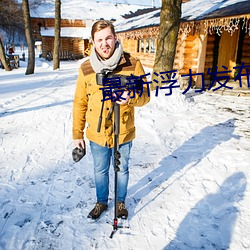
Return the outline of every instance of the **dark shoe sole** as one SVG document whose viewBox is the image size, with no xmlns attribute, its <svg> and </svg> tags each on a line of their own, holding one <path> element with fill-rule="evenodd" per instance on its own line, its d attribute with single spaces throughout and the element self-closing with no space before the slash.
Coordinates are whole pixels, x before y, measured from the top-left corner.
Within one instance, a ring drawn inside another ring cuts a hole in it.
<svg viewBox="0 0 250 250">
<path fill-rule="evenodd" d="M 117 218 L 127 219 L 128 217 L 128 215 L 119 214 L 121 215 L 119 215 L 118 213 Z"/>
</svg>

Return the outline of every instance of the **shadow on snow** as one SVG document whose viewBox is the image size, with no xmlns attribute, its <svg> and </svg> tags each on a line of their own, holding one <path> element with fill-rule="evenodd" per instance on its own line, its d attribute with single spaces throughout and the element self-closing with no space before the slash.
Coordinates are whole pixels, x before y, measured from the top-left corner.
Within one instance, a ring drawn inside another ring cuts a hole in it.
<svg viewBox="0 0 250 250">
<path fill-rule="evenodd" d="M 18 114 L 31 111 L 39 110 L 41 109 L 53 107 L 63 105 L 70 103 L 74 102 L 72 101 L 74 100 L 67 100 L 65 101 L 57 102 L 49 104 L 40 105 L 35 107 L 26 108 L 22 108 L 17 110 L 11 111 L 6 111 L 2 113 L 0 113 L 0 117 L 6 117 L 6 116 Z"/>
<path fill-rule="evenodd" d="M 176 233 L 176 237 L 163 250 L 197 249 L 229 249 L 232 234 L 236 219 L 239 212 L 238 208 L 234 204 L 243 199 L 247 183 L 246 176 L 241 171 L 232 175 L 225 180 L 217 193 L 207 195 L 204 199 L 197 203 L 195 207 L 191 209 L 184 219 L 181 223 Z"/>
<path fill-rule="evenodd" d="M 128 192 L 130 197 L 133 197 L 134 200 L 139 200 L 149 194 L 170 178 L 175 173 L 186 167 L 188 165 L 190 165 L 187 170 L 198 165 L 201 160 L 207 156 L 216 146 L 233 138 L 239 139 L 239 136 L 235 136 L 233 133 L 235 128 L 235 119 L 230 119 L 226 121 L 212 126 L 210 126 L 205 128 L 185 142 L 179 148 L 172 152 L 172 154 L 162 159 L 159 164 L 159 167 L 155 169 L 149 173 L 140 180 L 134 185 L 129 188 Z M 169 183 L 167 187 L 166 187 L 140 209 L 136 213 L 140 212 L 139 211 L 163 192 L 174 183 Z"/>
</svg>

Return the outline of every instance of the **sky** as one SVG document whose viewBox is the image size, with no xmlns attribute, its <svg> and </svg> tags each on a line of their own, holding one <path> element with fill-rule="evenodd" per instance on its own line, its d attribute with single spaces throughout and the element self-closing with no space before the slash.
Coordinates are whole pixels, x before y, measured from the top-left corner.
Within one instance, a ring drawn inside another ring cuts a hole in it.
<svg viewBox="0 0 250 250">
<path fill-rule="evenodd" d="M 250 209 L 250 142 L 250 97 L 223 96 L 213 92 L 196 92 L 190 89 L 184 96 L 181 89 L 175 88 L 171 96 L 168 89 L 159 90 L 158 97 L 152 90 L 150 103 L 145 106 L 135 109 L 136 138 L 133 142 L 130 161 L 130 176 L 126 204 L 129 213 L 128 220 L 123 222 L 124 228 L 119 228 L 112 240 L 110 237 L 114 215 L 114 171 L 110 168 L 110 185 L 109 208 L 97 222 L 90 222 L 86 217 L 96 203 L 92 155 L 86 138 L 86 155 L 78 164 L 72 161 L 72 151 L 74 147 L 72 139 L 72 106 L 78 70 L 84 59 L 79 61 L 62 61 L 60 69 L 53 71 L 53 63 L 39 58 L 37 53 L 36 60 L 35 74 L 25 75 L 27 62 L 20 61 L 20 67 L 9 72 L 0 69 L 0 250 L 92 250 L 96 249 L 105 250 L 115 249 L 126 250 L 171 250 L 216 249 L 243 250 L 250 249 Z M 146 73 L 152 73 L 151 69 L 145 68 Z M 24 53 L 16 48 L 16 53 Z"/>
</svg>

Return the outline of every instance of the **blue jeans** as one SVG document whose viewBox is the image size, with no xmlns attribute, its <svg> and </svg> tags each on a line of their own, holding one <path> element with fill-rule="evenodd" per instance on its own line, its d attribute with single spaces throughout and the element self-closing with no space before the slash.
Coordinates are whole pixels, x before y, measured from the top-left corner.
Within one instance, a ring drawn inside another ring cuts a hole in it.
<svg viewBox="0 0 250 250">
<path fill-rule="evenodd" d="M 111 160 L 112 158 L 112 164 L 114 161 L 114 148 L 109 148 L 106 146 L 104 147 L 90 141 L 90 145 L 91 151 L 93 157 L 94 165 L 94 172 L 95 178 L 96 192 L 97 202 L 101 202 L 105 204 L 109 203 L 108 202 L 109 190 L 109 172 Z M 128 163 L 130 155 L 130 151 L 132 146 L 132 141 L 126 143 L 119 145 L 119 151 L 121 155 L 120 161 L 121 163 L 119 166 L 120 170 L 118 173 L 118 187 L 117 200 L 124 203 L 127 193 L 127 189 L 129 176 Z"/>
</svg>

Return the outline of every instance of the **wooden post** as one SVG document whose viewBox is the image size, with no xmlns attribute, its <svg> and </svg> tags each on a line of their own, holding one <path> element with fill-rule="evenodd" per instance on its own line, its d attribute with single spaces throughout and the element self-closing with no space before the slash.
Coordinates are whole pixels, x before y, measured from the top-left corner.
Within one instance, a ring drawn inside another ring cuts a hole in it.
<svg viewBox="0 0 250 250">
<path fill-rule="evenodd" d="M 139 52 L 141 55 L 141 49 L 142 39 L 139 39 Z"/>
<path fill-rule="evenodd" d="M 207 43 L 207 36 L 206 36 L 202 34 L 199 37 L 199 44 L 198 48 L 199 48 L 197 60 L 198 62 L 197 69 L 197 73 L 206 73 L 204 72 L 205 66 L 206 53 Z M 202 88 L 202 76 L 198 75 L 196 81 L 196 85 L 198 88 Z M 203 84 L 205 84 L 204 82 Z"/>
<path fill-rule="evenodd" d="M 144 55 L 146 52 L 146 41 L 147 43 L 146 38 L 143 39 L 144 49 Z"/>
</svg>

